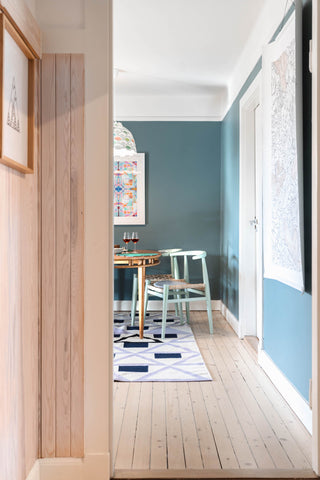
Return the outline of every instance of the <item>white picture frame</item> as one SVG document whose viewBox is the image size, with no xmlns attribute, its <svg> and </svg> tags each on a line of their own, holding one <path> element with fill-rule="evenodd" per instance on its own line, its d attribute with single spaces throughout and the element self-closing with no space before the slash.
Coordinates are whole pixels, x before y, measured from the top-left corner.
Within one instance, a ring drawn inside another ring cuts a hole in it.
<svg viewBox="0 0 320 480">
<path fill-rule="evenodd" d="M 114 225 L 145 225 L 145 153 L 139 153 L 131 156 L 114 156 Z"/>
<path fill-rule="evenodd" d="M 300 291 L 304 292 L 304 239 L 303 216 L 303 171 L 302 118 L 302 19 L 301 0 L 296 0 L 296 8 L 274 42 L 265 47 L 263 54 L 263 154 L 263 224 L 264 246 L 264 278 L 276 280 Z"/>
</svg>

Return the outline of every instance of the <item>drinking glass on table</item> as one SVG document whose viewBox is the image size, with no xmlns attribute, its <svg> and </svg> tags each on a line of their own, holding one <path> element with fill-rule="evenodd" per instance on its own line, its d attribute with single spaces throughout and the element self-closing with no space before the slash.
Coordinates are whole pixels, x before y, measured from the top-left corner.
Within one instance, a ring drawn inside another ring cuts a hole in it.
<svg viewBox="0 0 320 480">
<path fill-rule="evenodd" d="M 134 252 L 138 251 L 137 250 L 137 245 L 136 245 L 139 240 L 139 237 L 137 232 L 133 232 L 132 235 L 131 239 L 134 244 Z"/>
<path fill-rule="evenodd" d="M 123 236 L 123 240 L 125 243 L 125 251 L 128 251 L 128 243 L 130 242 L 131 238 L 131 234 L 128 232 L 124 232 Z"/>
</svg>

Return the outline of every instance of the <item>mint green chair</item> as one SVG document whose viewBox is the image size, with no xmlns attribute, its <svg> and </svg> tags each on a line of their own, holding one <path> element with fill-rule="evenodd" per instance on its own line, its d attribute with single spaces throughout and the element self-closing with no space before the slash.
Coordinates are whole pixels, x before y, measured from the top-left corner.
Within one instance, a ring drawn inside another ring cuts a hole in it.
<svg viewBox="0 0 320 480">
<path fill-rule="evenodd" d="M 171 273 L 165 274 L 154 274 L 146 275 L 146 286 L 154 282 L 172 279 L 174 278 L 174 259 L 170 255 L 181 251 L 181 248 L 174 249 L 166 249 L 158 250 L 162 253 L 162 257 L 170 257 Z M 131 316 L 131 325 L 134 326 L 137 302 L 138 292 L 138 278 L 137 274 L 134 274 L 133 279 L 132 297 Z M 180 309 L 179 313 L 182 315 L 182 308 L 181 304 L 176 303 L 175 308 L 175 312 L 178 316 L 178 309 Z M 175 271 L 177 275 L 177 279 L 179 276 L 178 264 L 176 265 Z M 146 315 L 146 297 L 145 295 L 145 305 L 144 312 Z"/>
<path fill-rule="evenodd" d="M 213 326 L 209 280 L 206 263 L 207 252 L 203 251 L 181 251 L 169 254 L 173 260 L 173 273 L 174 279 L 167 279 L 148 284 L 146 282 L 145 305 L 147 308 L 148 299 L 150 295 L 163 299 L 162 316 L 162 331 L 161 338 L 165 339 L 166 322 L 168 305 L 171 303 L 182 305 L 182 303 L 186 303 L 186 312 L 187 322 L 189 322 L 189 304 L 192 302 L 202 300 L 206 303 L 208 317 L 209 329 L 210 334 L 213 334 Z M 202 269 L 202 283 L 190 283 L 189 274 L 189 269 L 188 260 L 190 257 L 195 261 L 201 261 Z M 178 257 L 183 257 L 184 273 L 182 279 L 179 279 L 178 261 L 177 260 Z M 183 319 L 181 314 L 180 321 L 182 323 Z M 190 294 L 194 294 L 191 298 Z"/>
</svg>

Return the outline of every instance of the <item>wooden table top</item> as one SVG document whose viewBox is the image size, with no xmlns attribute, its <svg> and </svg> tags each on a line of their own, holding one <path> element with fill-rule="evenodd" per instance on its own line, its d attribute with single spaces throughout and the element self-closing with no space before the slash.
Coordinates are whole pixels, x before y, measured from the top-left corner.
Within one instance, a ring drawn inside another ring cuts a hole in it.
<svg viewBox="0 0 320 480">
<path fill-rule="evenodd" d="M 159 265 L 160 261 L 161 254 L 159 251 L 151 250 L 138 250 L 135 252 L 128 252 L 128 255 L 125 255 L 126 251 L 121 254 L 114 254 L 114 264 L 115 268 L 136 268 L 145 266 L 146 267 Z M 129 254 L 140 254 L 132 256 Z"/>
</svg>

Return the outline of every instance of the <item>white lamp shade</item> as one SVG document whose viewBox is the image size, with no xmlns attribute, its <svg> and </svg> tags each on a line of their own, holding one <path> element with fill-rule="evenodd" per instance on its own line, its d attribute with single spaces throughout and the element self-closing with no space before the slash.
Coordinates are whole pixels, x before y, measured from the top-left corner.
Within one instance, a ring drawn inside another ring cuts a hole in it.
<svg viewBox="0 0 320 480">
<path fill-rule="evenodd" d="M 123 126 L 121 122 L 117 122 L 115 121 L 113 126 L 114 148 L 114 155 L 122 156 L 133 155 L 137 153 L 135 142 L 132 133 L 128 129 Z"/>
</svg>

